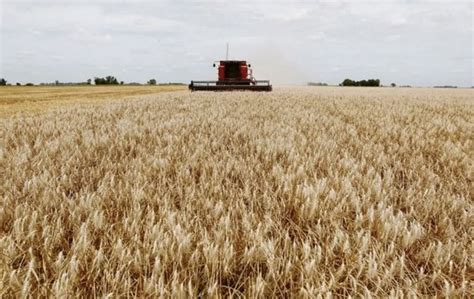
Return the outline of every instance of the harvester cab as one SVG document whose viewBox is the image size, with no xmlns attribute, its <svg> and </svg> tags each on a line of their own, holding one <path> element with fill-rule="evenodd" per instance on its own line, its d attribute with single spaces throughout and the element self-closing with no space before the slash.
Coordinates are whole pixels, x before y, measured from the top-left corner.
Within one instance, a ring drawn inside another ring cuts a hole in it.
<svg viewBox="0 0 474 299">
<path fill-rule="evenodd" d="M 253 73 L 250 64 L 243 60 L 222 60 L 212 65 L 217 68 L 217 73 L 218 81 L 191 81 L 188 88 L 192 91 L 226 91 L 239 90 L 262 91 L 272 91 L 272 86 L 268 80 L 257 80 L 253 77 Z"/>
</svg>

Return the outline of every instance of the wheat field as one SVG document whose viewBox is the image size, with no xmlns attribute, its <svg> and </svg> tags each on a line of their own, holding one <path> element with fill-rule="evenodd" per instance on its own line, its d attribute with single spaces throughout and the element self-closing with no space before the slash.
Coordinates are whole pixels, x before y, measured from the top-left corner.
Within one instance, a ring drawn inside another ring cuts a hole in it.
<svg viewBox="0 0 474 299">
<path fill-rule="evenodd" d="M 54 109 L 71 105 L 86 104 L 90 105 L 114 100 L 118 100 L 135 96 L 165 92 L 185 90 L 185 86 L 178 85 L 144 86 L 123 85 L 117 86 L 100 85 L 98 86 L 85 85 L 83 86 L 3 86 L 0 89 L 0 118 L 10 117 L 28 113 L 32 113 L 37 114 L 47 112 Z"/>
<path fill-rule="evenodd" d="M 474 92 L 467 89 L 448 90 L 388 88 L 328 88 L 277 88 L 273 93 L 193 93 L 183 92 L 143 95 L 129 100 L 109 101 L 100 105 L 69 105 L 40 114 L 30 114 L 0 119 L 0 297 L 130 297 L 253 297 L 393 297 L 434 296 L 473 297 L 474 253 L 473 164 Z"/>
</svg>

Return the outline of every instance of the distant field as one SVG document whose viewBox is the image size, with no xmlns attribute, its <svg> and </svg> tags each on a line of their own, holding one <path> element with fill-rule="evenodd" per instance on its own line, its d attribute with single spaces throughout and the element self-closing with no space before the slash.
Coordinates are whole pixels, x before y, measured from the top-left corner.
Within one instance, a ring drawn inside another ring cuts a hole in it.
<svg viewBox="0 0 474 299">
<path fill-rule="evenodd" d="M 120 99 L 125 97 L 172 91 L 185 90 L 186 86 L 173 85 L 171 86 L 34 86 L 30 87 L 24 86 L 12 86 L 0 87 L 0 117 L 9 117 L 24 112 L 30 113 L 41 112 L 54 108 L 72 104 L 78 104 L 85 103 L 89 104 L 96 103 L 106 99 Z"/>
<path fill-rule="evenodd" d="M 255 298 L 335 298 L 351 296 L 355 298 L 473 297 L 473 203 L 474 111 L 473 90 L 314 87 L 310 88 L 277 88 L 273 93 L 183 92 L 142 95 L 129 101 L 108 101 L 101 105 L 67 105 L 38 115 L 0 118 L 0 297 L 112 297 L 215 298 L 229 296 Z M 56 106 L 55 98 L 66 103 L 80 101 L 89 103 L 104 99 L 167 90 L 159 87 L 108 88 L 40 89 L 18 89 L 9 99 L 18 98 L 25 106 L 34 103 Z"/>
</svg>

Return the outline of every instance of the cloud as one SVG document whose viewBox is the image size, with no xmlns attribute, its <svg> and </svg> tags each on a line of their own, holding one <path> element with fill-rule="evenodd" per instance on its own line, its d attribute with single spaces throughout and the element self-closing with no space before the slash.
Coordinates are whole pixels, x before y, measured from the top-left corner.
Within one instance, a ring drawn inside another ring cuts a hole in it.
<svg viewBox="0 0 474 299">
<path fill-rule="evenodd" d="M 309 39 L 313 41 L 317 41 L 324 40 L 326 38 L 326 34 L 323 32 L 315 32 L 317 33 L 313 33 L 308 36 Z"/>
<path fill-rule="evenodd" d="M 277 7 L 280 9 L 270 9 L 266 8 L 261 14 L 263 15 L 265 19 L 269 20 L 273 20 L 287 22 L 292 22 L 297 21 L 303 19 L 308 16 L 309 12 L 309 10 L 304 8 L 292 7 L 286 8 Z"/>
<path fill-rule="evenodd" d="M 388 42 L 395 42 L 400 40 L 401 36 L 400 34 L 390 34 L 385 37 L 385 40 Z"/>
<path fill-rule="evenodd" d="M 168 0 L 159 1 L 139 0 L 129 1 L 107 0 L 36 0 L 3 0 L 2 5 L 0 75 L 14 81 L 27 81 L 38 82 L 65 77 L 70 81 L 93 77 L 104 71 L 120 74 L 124 81 L 146 81 L 150 76 L 160 78 L 160 74 L 166 74 L 165 81 L 182 81 L 215 77 L 215 70 L 209 67 L 213 61 L 225 57 L 225 44 L 229 41 L 231 57 L 252 60 L 256 75 L 282 83 L 303 83 L 307 81 L 326 81 L 337 84 L 346 77 L 362 78 L 379 76 L 383 82 L 409 82 L 413 85 L 472 85 L 473 29 L 471 2 L 409 1 L 364 1 L 360 2 L 310 1 L 271 1 L 259 0 L 238 2 L 194 0 L 179 2 Z"/>
</svg>

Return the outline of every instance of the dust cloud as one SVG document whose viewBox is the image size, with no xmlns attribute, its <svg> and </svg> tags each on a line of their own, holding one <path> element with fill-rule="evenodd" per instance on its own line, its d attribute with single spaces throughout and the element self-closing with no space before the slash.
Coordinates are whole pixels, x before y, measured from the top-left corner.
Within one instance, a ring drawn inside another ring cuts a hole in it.
<svg viewBox="0 0 474 299">
<path fill-rule="evenodd" d="M 281 85 L 299 85 L 306 84 L 310 79 L 310 75 L 297 66 L 296 62 L 291 60 L 285 56 L 283 51 L 278 48 L 268 46 L 270 47 L 262 47 L 257 49 L 248 57 L 248 61 L 252 64 L 253 72 L 254 77 L 258 80 L 271 80 L 272 84 Z"/>
</svg>

